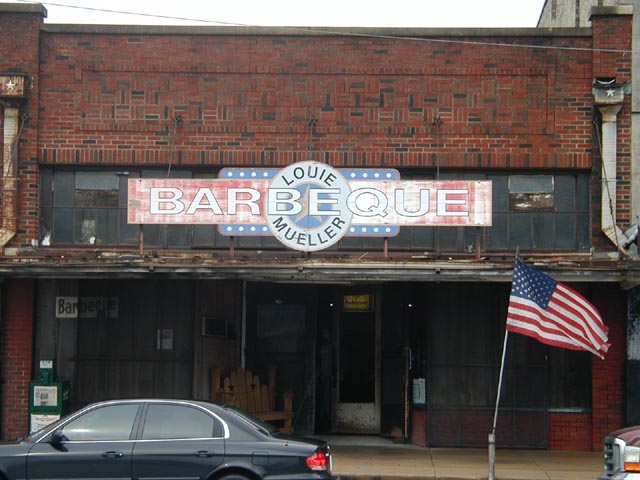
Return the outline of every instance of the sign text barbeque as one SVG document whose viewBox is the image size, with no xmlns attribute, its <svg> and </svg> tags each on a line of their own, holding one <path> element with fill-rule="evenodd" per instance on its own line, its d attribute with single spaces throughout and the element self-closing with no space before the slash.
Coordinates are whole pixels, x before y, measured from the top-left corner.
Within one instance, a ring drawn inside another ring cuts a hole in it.
<svg viewBox="0 0 640 480">
<path fill-rule="evenodd" d="M 335 244 L 344 236 L 396 236 L 400 226 L 491 226 L 491 181 L 461 181 L 401 180 L 398 171 L 391 169 L 337 169 L 324 163 L 305 161 L 280 169 L 223 169 L 217 179 L 129 179 L 128 222 L 134 224 L 218 224 L 221 233 L 227 235 L 273 235 L 286 246 L 301 251 L 318 251 Z"/>
</svg>

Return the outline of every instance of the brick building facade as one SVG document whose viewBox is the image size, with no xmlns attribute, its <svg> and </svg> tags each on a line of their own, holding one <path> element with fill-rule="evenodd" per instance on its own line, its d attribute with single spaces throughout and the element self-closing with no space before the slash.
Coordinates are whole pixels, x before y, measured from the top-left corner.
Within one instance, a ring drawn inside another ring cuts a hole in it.
<svg viewBox="0 0 640 480">
<path fill-rule="evenodd" d="M 2 294 L 2 438 L 21 436 L 29 429 L 29 381 L 38 377 L 38 359 L 54 359 L 58 377 L 71 381 L 71 409 L 94 400 L 124 396 L 210 397 L 211 370 L 245 365 L 261 375 L 267 363 L 277 363 L 279 389 L 293 389 L 296 431 L 389 434 L 436 446 L 484 445 L 491 422 L 514 255 L 582 292 L 603 314 L 612 346 L 604 361 L 588 354 L 543 346 L 525 337 L 510 339 L 505 398 L 498 429 L 499 446 L 586 450 L 599 449 L 602 437 L 639 414 L 629 407 L 628 350 L 634 348 L 635 297 L 639 275 L 631 206 L 630 101 L 624 94 L 631 70 L 631 10 L 619 7 L 599 9 L 591 28 L 491 30 L 221 28 L 64 25 L 42 23 L 46 12 L 38 5 L 0 6 L 1 64 L 4 140 L 0 274 Z M 224 173 L 251 175 L 309 160 L 354 173 L 394 170 L 406 181 L 492 181 L 493 224 L 481 227 L 403 226 L 397 236 L 346 236 L 327 250 L 300 253 L 269 236 L 227 235 L 212 225 L 134 225 L 126 223 L 128 187 L 136 179 L 212 180 Z M 614 92 L 618 112 L 605 118 L 593 86 Z M 615 182 L 604 183 L 600 169 L 610 151 L 613 142 Z M 613 206 L 613 237 L 603 231 L 603 198 Z M 322 337 L 328 332 L 330 376 L 324 384 Z M 15 92 L 12 78 L 25 82 L 24 93 Z M 73 303 L 75 315 L 59 308 Z M 616 188 L 603 197 L 604 185 Z"/>
</svg>

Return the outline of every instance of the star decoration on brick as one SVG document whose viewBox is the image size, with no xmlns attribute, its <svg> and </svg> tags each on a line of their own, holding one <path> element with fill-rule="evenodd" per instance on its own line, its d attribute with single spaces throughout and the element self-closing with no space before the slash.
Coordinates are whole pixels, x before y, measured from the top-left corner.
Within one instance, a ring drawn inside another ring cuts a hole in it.
<svg viewBox="0 0 640 480">
<path fill-rule="evenodd" d="M 16 85 L 12 80 L 9 80 L 5 85 L 6 88 L 8 92 L 13 92 L 15 91 Z"/>
</svg>

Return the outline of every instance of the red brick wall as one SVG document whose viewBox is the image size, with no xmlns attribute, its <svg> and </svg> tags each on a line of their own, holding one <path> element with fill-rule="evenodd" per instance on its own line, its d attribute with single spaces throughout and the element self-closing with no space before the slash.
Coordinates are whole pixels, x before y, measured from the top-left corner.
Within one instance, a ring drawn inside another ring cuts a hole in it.
<svg viewBox="0 0 640 480">
<path fill-rule="evenodd" d="M 10 10 L 16 6 L 4 5 L 0 17 L 0 28 L 3 51 L 0 61 L 0 72 L 7 72 L 25 74 L 30 79 L 26 100 L 20 107 L 20 112 L 30 118 L 29 122 L 24 125 L 19 146 L 19 197 L 17 235 L 8 246 L 17 247 L 30 243 L 31 239 L 37 238 L 38 218 L 37 156 L 39 68 L 39 39 L 43 12 L 39 6 L 20 6 L 21 12 L 6 12 L 5 8 Z M 33 356 L 34 280 L 10 280 L 4 285 L 5 301 L 1 329 L 1 365 L 0 370 L 2 377 L 0 400 L 2 439 L 13 439 L 28 433 L 28 387 L 31 379 Z"/>
<path fill-rule="evenodd" d="M 594 113 L 592 87 L 595 76 L 616 76 L 621 82 L 630 79 L 629 55 L 589 51 L 590 47 L 630 48 L 630 16 L 594 17 L 594 39 L 582 33 L 574 36 L 442 37 L 433 42 L 427 39 L 333 36 L 213 35 L 73 34 L 55 31 L 42 33 L 40 162 L 48 164 L 226 165 L 280 166 L 311 158 L 338 166 L 384 166 L 410 168 L 557 169 L 599 170 L 599 149 L 593 127 Z M 618 218 L 623 226 L 629 221 L 630 110 L 627 103 L 619 117 L 620 164 Z M 600 231 L 600 180 L 594 175 L 592 225 L 595 247 L 603 251 L 616 249 Z M 498 46 L 494 44 L 534 45 L 540 48 Z M 314 136 L 308 124 L 311 118 L 317 119 Z"/>
<path fill-rule="evenodd" d="M 592 371 L 592 387 L 593 391 L 592 402 L 593 427 L 592 444 L 594 450 L 602 449 L 602 441 L 604 437 L 614 430 L 625 426 L 625 392 L 626 346 L 627 341 L 626 320 L 627 313 L 626 304 L 626 294 L 618 285 L 600 285 L 596 288 L 593 288 L 591 298 L 609 329 L 608 335 L 611 346 L 604 361 L 594 357 Z"/>
<path fill-rule="evenodd" d="M 548 449 L 554 450 L 589 451 L 602 449 L 601 443 L 596 449 L 592 444 L 592 416 L 590 412 L 580 413 L 572 413 L 550 412 L 548 422 Z"/>
<path fill-rule="evenodd" d="M 563 412 L 550 412 L 549 417 L 549 450 L 587 450 L 598 451 L 602 449 L 602 439 L 612 431 L 624 426 L 625 398 L 626 339 L 626 294 L 619 286 L 611 284 L 601 284 L 591 290 L 589 297 L 600 313 L 609 330 L 608 336 L 611 346 L 603 361 L 593 355 L 592 364 L 592 411 L 583 413 Z"/>
<path fill-rule="evenodd" d="M 411 443 L 422 446 L 427 446 L 427 411 L 422 409 L 414 409 L 411 413 L 411 418 L 410 435 Z"/>
<path fill-rule="evenodd" d="M 631 82 L 631 53 L 619 53 L 624 50 L 631 52 L 632 44 L 632 15 L 616 15 L 614 16 L 595 16 L 592 23 L 593 31 L 593 79 L 601 77 L 608 78 L 615 76 L 617 83 Z M 617 116 L 617 188 L 616 192 L 617 210 L 615 217 L 619 226 L 624 230 L 638 220 L 631 218 L 631 105 L 630 95 L 626 95 L 623 105 Z M 606 240 L 600 229 L 600 211 L 596 205 L 600 206 L 600 184 L 596 184 L 596 193 L 599 197 L 594 203 L 594 234 L 598 247 L 612 244 L 610 240 Z M 601 164 L 601 154 L 599 146 L 595 151 L 594 166 L 595 172 L 599 172 Z"/>
<path fill-rule="evenodd" d="M 39 32 L 40 14 L 0 14 L 0 31 L 5 53 L 0 61 L 0 70 L 24 72 L 35 77 L 25 110 L 32 115 L 20 146 L 20 189 L 19 234 L 12 246 L 27 244 L 38 234 L 37 163 L 93 165 L 255 165 L 278 166 L 311 157 L 338 166 L 390 166 L 407 168 L 548 169 L 599 169 L 598 156 L 594 137 L 592 83 L 596 76 L 615 76 L 620 82 L 630 79 L 630 55 L 588 50 L 592 47 L 630 49 L 630 16 L 593 18 L 593 38 L 583 35 L 559 37 L 531 36 L 491 37 L 479 35 L 442 37 L 436 42 L 425 39 L 330 36 L 79 34 L 57 32 L 53 27 Z M 26 388 L 31 372 L 31 343 L 33 287 L 30 281 L 10 282 L 4 341 L 4 373 L 3 438 L 26 432 Z M 594 360 L 593 446 L 598 448 L 603 435 L 622 422 L 624 354 L 624 297 L 618 292 L 607 298 L 600 291 L 612 292 L 607 288 L 595 292 L 611 329 L 612 349 L 605 362 Z M 618 219 L 622 225 L 629 219 L 630 110 L 628 99 L 618 117 L 619 164 Z M 599 232 L 599 181 L 595 178 L 593 207 L 594 243 L 599 250 L 614 248 Z M 561 425 L 566 419 L 555 416 L 550 429 L 561 444 L 567 441 Z M 529 44 L 547 48 L 505 47 L 495 43 Z M 317 117 L 315 135 L 311 135 L 308 121 Z"/>
<path fill-rule="evenodd" d="M 22 13 L 6 13 L 3 8 L 13 9 L 11 6 L 2 6 L 0 17 L 0 39 L 2 43 L 2 54 L 0 58 L 0 72 L 7 72 L 25 74 L 29 78 L 26 101 L 20 106 L 20 113 L 26 115 L 30 120 L 23 126 L 19 147 L 19 174 L 18 194 L 20 199 L 18 209 L 17 236 L 9 243 L 9 247 L 18 247 L 22 245 L 30 245 L 32 239 L 38 239 L 38 193 L 37 182 L 38 130 L 39 52 L 39 42 L 42 17 L 41 7 L 34 5 L 18 5 L 26 12 Z M 0 138 L 3 130 L 0 126 Z"/>
<path fill-rule="evenodd" d="M 41 162 L 46 163 L 116 164 L 263 165 L 283 165 L 310 157 L 337 165 L 417 167 L 518 168 L 592 168 L 592 74 L 590 52 L 466 44 L 462 42 L 535 44 L 539 46 L 590 47 L 590 37 L 495 37 L 441 38 L 439 42 L 404 39 L 302 36 L 74 35 L 59 33 L 44 34 L 41 85 Z M 307 121 L 317 117 L 316 132 L 312 139 Z M 182 115 L 174 141 L 174 115 Z M 433 124 L 440 117 L 440 130 Z"/>
<path fill-rule="evenodd" d="M 3 440 L 14 439 L 28 433 L 28 401 L 29 383 L 32 378 L 34 318 L 34 300 L 35 280 L 21 279 L 7 282 L 5 292 L 6 304 L 3 316 L 1 341 L 2 349 L 1 363 L 2 385 L 0 396 L 0 407 L 2 414 L 2 431 L 1 436 Z"/>
</svg>

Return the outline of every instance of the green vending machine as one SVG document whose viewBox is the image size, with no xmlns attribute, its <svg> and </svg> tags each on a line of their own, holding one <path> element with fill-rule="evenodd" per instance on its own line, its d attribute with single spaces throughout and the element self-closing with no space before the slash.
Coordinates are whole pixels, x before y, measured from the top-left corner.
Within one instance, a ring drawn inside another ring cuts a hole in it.
<svg viewBox="0 0 640 480">
<path fill-rule="evenodd" d="M 57 381 L 54 372 L 54 360 L 41 360 L 39 364 L 39 380 L 30 381 L 29 400 L 29 429 L 30 433 L 35 432 L 59 419 L 68 412 L 69 394 L 69 381 Z"/>
</svg>

